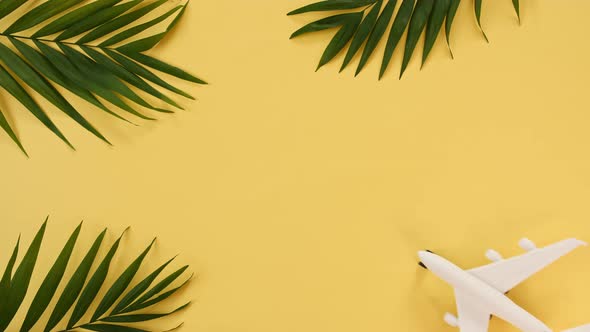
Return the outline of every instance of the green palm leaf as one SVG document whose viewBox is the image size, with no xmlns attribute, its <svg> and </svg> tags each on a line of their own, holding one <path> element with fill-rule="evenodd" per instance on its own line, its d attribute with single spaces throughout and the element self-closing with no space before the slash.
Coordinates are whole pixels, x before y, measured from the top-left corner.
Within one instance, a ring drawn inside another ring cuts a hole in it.
<svg viewBox="0 0 590 332">
<path fill-rule="evenodd" d="M 424 64 L 429 54 L 432 49 L 441 30 L 451 4 L 449 0 L 440 0 L 436 1 L 433 8 L 427 24 L 425 36 L 424 49 L 422 59 L 422 65 Z"/>
<path fill-rule="evenodd" d="M 123 293 L 137 272 L 142 262 L 156 240 L 154 239 L 147 248 L 143 251 L 139 257 L 137 257 L 119 277 L 107 292 L 100 303 L 99 303 L 98 307 L 92 316 L 92 320 L 97 320 L 103 316 L 106 312 L 117 300 Z"/>
<path fill-rule="evenodd" d="M 396 1 L 389 1 L 383 10 L 381 14 L 376 22 L 373 30 L 369 36 L 364 50 L 363 51 L 359 64 L 355 73 L 355 76 L 358 75 L 366 63 L 376 47 L 384 33 L 387 27 L 395 9 Z"/>
<path fill-rule="evenodd" d="M 148 288 L 151 284 L 158 276 L 172 261 L 176 257 L 174 257 L 162 265 L 154 271 L 143 280 L 139 283 L 130 291 L 127 294 L 117 305 L 113 310 L 111 314 L 117 314 L 128 306 Z"/>
<path fill-rule="evenodd" d="M 72 328 L 82 317 L 95 299 L 107 276 L 110 265 L 113 258 L 118 249 L 122 237 L 125 231 L 113 244 L 108 252 L 96 270 L 81 294 L 70 318 L 67 325 L 68 329 Z"/>
<path fill-rule="evenodd" d="M 359 13 L 355 13 L 346 19 L 338 32 L 334 36 L 323 53 L 317 68 L 316 70 L 320 68 L 334 58 L 346 45 L 354 35 L 358 28 L 361 22 L 363 14 Z"/>
<path fill-rule="evenodd" d="M 434 7 L 434 3 L 440 0 L 417 0 L 408 28 L 407 36 L 400 74 L 400 78 L 401 78 L 407 67 L 420 37 L 432 12 Z"/>
<path fill-rule="evenodd" d="M 88 2 L 81 0 L 44 0 L 19 18 L 15 16 L 16 10 L 25 4 L 25 0 L 2 0 L 0 7 L 0 20 L 10 23 L 7 29 L 0 34 L 0 94 L 4 91 L 11 95 L 59 138 L 73 149 L 72 145 L 33 96 L 32 90 L 52 104 L 93 135 L 108 144 L 108 139 L 83 116 L 55 86 L 61 86 L 103 111 L 125 121 L 134 123 L 125 115 L 153 121 L 153 116 L 144 113 L 150 111 L 173 113 L 136 94 L 131 86 L 144 92 L 155 101 L 161 101 L 178 109 L 182 109 L 179 103 L 160 91 L 164 88 L 186 98 L 194 99 L 191 95 L 179 89 L 160 77 L 161 73 L 198 84 L 206 84 L 206 82 L 169 63 L 143 53 L 152 49 L 174 28 L 184 13 L 189 2 L 166 9 L 167 0 L 95 0 Z M 7 113 L 14 110 L 0 110 L 0 127 L 8 136 L 26 155 L 26 151 L 12 126 L 7 120 Z M 160 24 L 164 24 L 170 18 L 170 23 L 159 32 L 133 41 L 134 36 Z M 162 12 L 149 20 L 141 22 L 145 15 L 163 8 Z M 104 99 L 107 103 L 102 102 L 98 98 Z"/>
<path fill-rule="evenodd" d="M 20 241 L 20 235 L 16 244 L 3 275 L 2 279 L 0 281 L 0 298 L 4 299 L 8 299 L 9 294 L 11 287 L 12 272 L 15 264 L 18 253 Z M 0 313 L 4 313 L 7 305 L 9 301 L 0 301 Z"/>
<path fill-rule="evenodd" d="M 142 296 L 127 307 L 119 312 L 117 313 L 126 313 L 136 311 L 150 306 L 155 303 L 158 303 L 173 294 L 178 290 L 182 288 L 191 278 L 187 279 L 183 284 L 166 292 L 160 293 L 165 289 L 177 279 L 181 276 L 188 267 L 189 266 L 184 266 L 172 273 L 142 295 Z"/>
<path fill-rule="evenodd" d="M 445 21 L 445 34 L 447 46 L 449 49 L 450 54 L 453 59 L 454 57 L 450 45 L 450 39 L 452 23 L 453 23 L 456 13 L 460 4 L 460 0 L 450 0 L 450 4 L 449 7 Z"/>
<path fill-rule="evenodd" d="M 82 328 L 93 331 L 102 332 L 149 332 L 149 331 L 142 329 L 135 328 L 127 326 L 120 325 L 102 324 L 86 324 L 80 327 Z"/>
<path fill-rule="evenodd" d="M 157 305 L 178 291 L 187 282 L 175 287 L 169 286 L 182 275 L 187 266 L 179 268 L 150 288 L 150 286 L 171 263 L 174 258 L 167 261 L 158 268 L 131 287 L 133 278 L 138 274 L 154 241 L 133 261 L 102 296 L 99 292 L 106 280 L 113 257 L 120 247 L 121 236 L 113 244 L 84 287 L 92 265 L 97 261 L 99 250 L 106 234 L 106 229 L 99 234 L 71 275 L 67 275 L 66 268 L 73 263 L 73 253 L 78 250 L 77 240 L 82 228 L 82 223 L 72 233 L 37 290 L 28 308 L 22 322 L 12 322 L 29 292 L 30 284 L 41 247 L 47 225 L 47 219 L 31 243 L 21 262 L 17 265 L 20 242 L 19 238 L 0 280 L 0 331 L 5 331 L 9 324 L 19 324 L 21 332 L 35 330 L 41 315 L 47 310 L 52 313 L 43 331 L 70 331 L 79 330 L 102 331 L 148 331 L 133 326 L 133 324 L 146 322 L 172 315 L 186 308 L 189 302 L 171 311 L 159 310 L 155 312 L 137 312 L 138 310 Z M 56 329 L 77 300 L 76 305 L 64 327 Z M 84 318 L 87 310 L 93 304 L 97 304 L 97 308 L 91 318 Z M 108 309 L 118 301 L 113 311 L 107 314 Z M 61 283 L 65 284 L 63 291 L 58 291 Z M 56 303 L 52 309 L 50 304 L 57 298 Z M 13 275 L 13 270 L 16 265 L 16 270 Z M 134 310 L 132 314 L 126 313 Z"/>
<path fill-rule="evenodd" d="M 151 306 L 161 302 L 174 294 L 185 286 L 192 278 L 192 276 L 180 285 L 168 291 L 162 293 L 150 299 L 143 302 L 142 303 L 140 299 L 122 312 L 131 312 L 140 310 Z"/>
<path fill-rule="evenodd" d="M 62 251 L 55 262 L 53 266 L 48 273 L 36 294 L 29 308 L 26 316 L 20 330 L 22 332 L 29 331 L 35 324 L 44 311 L 54 295 L 63 276 L 74 247 L 81 229 L 82 223 L 75 230 L 66 243 Z"/>
<path fill-rule="evenodd" d="M 145 321 L 156 319 L 168 316 L 175 313 L 180 311 L 190 305 L 190 302 L 189 302 L 171 311 L 166 313 L 148 314 L 138 314 L 122 315 L 118 315 L 107 317 L 100 320 L 106 322 L 125 323 L 129 323 Z"/>
<path fill-rule="evenodd" d="M 106 228 L 99 235 L 68 282 L 54 309 L 44 330 L 45 332 L 49 331 L 56 326 L 77 299 L 81 291 L 102 242 L 106 233 Z"/>
<path fill-rule="evenodd" d="M 379 0 L 379 2 L 373 6 L 373 7 L 366 16 L 361 23 L 356 34 L 355 34 L 353 38 L 350 46 L 340 69 L 341 72 L 349 63 L 365 41 L 369 35 L 373 30 L 377 21 L 382 2 L 382 0 Z"/>
<path fill-rule="evenodd" d="M 348 47 L 340 71 L 344 69 L 353 59 L 356 54 L 363 48 L 355 76 L 359 74 L 365 66 L 368 60 L 389 29 L 379 75 L 379 80 L 383 76 L 404 33 L 407 35 L 400 73 L 400 79 L 409 64 L 422 34 L 425 34 L 422 56 L 422 65 L 425 63 L 443 27 L 445 32 L 447 44 L 450 51 L 450 37 L 454 19 L 461 0 L 404 0 L 399 2 L 395 0 L 326 0 L 307 5 L 287 13 L 293 15 L 314 12 L 336 11 L 336 14 L 320 19 L 304 26 L 293 33 L 291 38 L 313 32 L 329 29 L 338 29 L 322 55 L 318 69 L 335 58 L 340 52 Z M 481 26 L 482 6 L 482 0 L 472 0 L 474 18 L 486 41 L 488 40 Z M 519 0 L 512 0 L 513 7 L 520 22 L 520 5 Z"/>
<path fill-rule="evenodd" d="M 0 109 L 0 126 L 9 136 L 13 141 L 28 158 L 28 154 L 22 145 L 16 134 L 11 127 L 2 111 Z"/>
<path fill-rule="evenodd" d="M 10 285 L 3 300 L 4 304 L 0 313 L 0 331 L 4 331 L 14 317 L 23 301 L 28 290 L 28 288 L 36 262 L 44 235 L 47 223 L 47 218 L 38 232 L 14 274 L 10 279 Z M 8 267 L 4 275 L 10 274 Z M 12 269 L 12 264 L 15 262 L 9 263 L 9 268 Z M 13 254 L 15 258 L 17 256 Z"/>
</svg>

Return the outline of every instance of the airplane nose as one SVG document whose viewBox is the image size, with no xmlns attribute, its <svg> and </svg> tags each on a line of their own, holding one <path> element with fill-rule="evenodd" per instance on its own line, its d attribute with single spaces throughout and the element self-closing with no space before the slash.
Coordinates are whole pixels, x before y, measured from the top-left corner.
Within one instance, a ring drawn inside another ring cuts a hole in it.
<svg viewBox="0 0 590 332">
<path fill-rule="evenodd" d="M 431 251 L 427 250 L 420 250 L 422 251 L 418 251 L 418 256 L 421 260 L 425 260 L 423 259 L 428 256 L 429 253 L 433 253 Z"/>
<path fill-rule="evenodd" d="M 423 257 L 425 251 L 421 250 L 419 251 L 418 252 L 418 257 L 421 258 Z"/>
<path fill-rule="evenodd" d="M 426 256 L 427 256 L 428 251 L 419 251 L 418 254 L 418 256 L 420 260 L 418 264 L 423 268 L 425 269 L 429 269 L 427 267 L 423 262 L 424 261 Z"/>
</svg>

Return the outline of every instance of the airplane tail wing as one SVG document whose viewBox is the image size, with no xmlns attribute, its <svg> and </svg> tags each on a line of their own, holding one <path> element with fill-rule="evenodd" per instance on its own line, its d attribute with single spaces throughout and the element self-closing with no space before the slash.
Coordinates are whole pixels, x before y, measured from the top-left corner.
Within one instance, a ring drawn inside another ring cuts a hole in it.
<svg viewBox="0 0 590 332">
<path fill-rule="evenodd" d="M 570 329 L 563 331 L 564 332 L 590 332 L 590 324 L 589 324 L 587 325 L 586 325 Z"/>
</svg>

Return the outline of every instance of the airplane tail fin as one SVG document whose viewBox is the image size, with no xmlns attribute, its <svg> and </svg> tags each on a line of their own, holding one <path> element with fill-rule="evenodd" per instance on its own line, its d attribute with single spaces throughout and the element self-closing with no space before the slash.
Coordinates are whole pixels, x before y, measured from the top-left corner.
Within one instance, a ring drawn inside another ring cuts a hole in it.
<svg viewBox="0 0 590 332">
<path fill-rule="evenodd" d="M 587 325 L 586 325 L 570 329 L 563 331 L 564 332 L 590 332 L 590 324 L 589 324 Z"/>
</svg>

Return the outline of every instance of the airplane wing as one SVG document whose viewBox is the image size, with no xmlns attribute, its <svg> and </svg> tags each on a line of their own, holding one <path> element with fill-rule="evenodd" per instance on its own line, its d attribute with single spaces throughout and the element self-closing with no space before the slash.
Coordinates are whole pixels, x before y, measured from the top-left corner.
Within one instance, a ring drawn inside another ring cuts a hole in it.
<svg viewBox="0 0 590 332">
<path fill-rule="evenodd" d="M 588 325 L 586 325 L 564 331 L 562 332 L 590 332 L 590 324 Z"/>
<path fill-rule="evenodd" d="M 533 249 L 525 254 L 508 259 L 502 260 L 467 271 L 473 275 L 501 292 L 505 293 L 520 283 L 576 248 L 587 244 L 577 239 L 567 239 L 548 246 L 543 248 Z"/>
<path fill-rule="evenodd" d="M 458 314 L 458 325 L 460 329 L 460 332 L 487 332 L 490 319 L 490 312 L 483 310 L 480 303 L 469 295 L 455 289 L 455 297 Z"/>
</svg>

